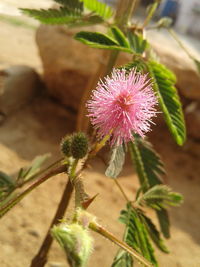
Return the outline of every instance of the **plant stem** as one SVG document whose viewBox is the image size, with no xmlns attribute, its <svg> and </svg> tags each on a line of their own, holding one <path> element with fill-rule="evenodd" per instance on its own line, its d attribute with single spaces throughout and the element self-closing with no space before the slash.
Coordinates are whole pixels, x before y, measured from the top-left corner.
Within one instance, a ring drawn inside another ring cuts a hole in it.
<svg viewBox="0 0 200 267">
<path fill-rule="evenodd" d="M 58 164 L 62 162 L 61 161 L 65 158 L 62 158 L 54 162 L 44 169 L 41 170 L 37 172 L 31 176 L 30 177 L 29 179 L 22 182 L 18 184 L 16 188 L 20 188 L 24 186 L 26 184 L 33 180 L 47 171 L 53 167 L 54 167 Z"/>
<path fill-rule="evenodd" d="M 124 29 L 127 25 L 128 21 L 131 20 L 131 17 L 136 7 L 139 0 L 119 0 L 117 6 L 116 14 L 115 18 L 116 22 L 119 27 Z"/>
<path fill-rule="evenodd" d="M 156 0 L 155 3 L 152 4 L 148 13 L 143 23 L 142 27 L 143 29 L 148 25 L 156 10 L 158 6 L 158 2 L 160 1 Z"/>
<path fill-rule="evenodd" d="M 173 29 L 168 29 L 168 31 L 170 34 L 179 45 L 185 52 L 189 57 L 190 58 L 193 60 L 195 60 L 194 56 L 193 56 L 183 44 L 182 42 L 177 35 Z"/>
<path fill-rule="evenodd" d="M 153 265 L 146 259 L 136 251 L 132 248 L 129 246 L 124 242 L 118 239 L 111 233 L 101 226 L 95 222 L 90 222 L 89 227 L 92 230 L 98 233 L 108 239 L 115 244 L 126 251 L 140 262 L 146 266 L 151 267 L 153 267 Z"/>
<path fill-rule="evenodd" d="M 116 184 L 123 196 L 127 202 L 130 202 L 129 198 L 127 196 L 122 187 L 117 179 L 114 179 L 115 184 Z"/>
<path fill-rule="evenodd" d="M 61 165 L 51 170 L 46 174 L 39 179 L 34 183 L 28 187 L 28 188 L 13 199 L 0 208 L 0 218 L 2 217 L 11 209 L 23 199 L 26 195 L 32 191 L 41 184 L 53 176 L 58 175 L 56 174 L 62 173 L 67 171 L 67 166 L 65 165 Z"/>
<path fill-rule="evenodd" d="M 73 190 L 73 187 L 70 180 L 69 178 L 61 199 L 55 215 L 52 221 L 47 233 L 39 250 L 37 254 L 33 259 L 31 264 L 30 267 L 42 267 L 46 265 L 49 250 L 51 247 L 53 240 L 50 231 L 54 224 L 60 223 L 59 222 L 59 220 L 62 219 L 69 204 Z"/>
</svg>

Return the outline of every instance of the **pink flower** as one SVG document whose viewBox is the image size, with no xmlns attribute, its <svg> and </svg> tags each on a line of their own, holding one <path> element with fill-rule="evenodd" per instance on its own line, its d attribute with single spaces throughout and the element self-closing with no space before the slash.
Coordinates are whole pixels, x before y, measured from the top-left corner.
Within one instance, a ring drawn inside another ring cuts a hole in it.
<svg viewBox="0 0 200 267">
<path fill-rule="evenodd" d="M 156 111 L 155 106 L 157 103 L 157 99 L 153 91 L 151 82 L 147 77 L 147 75 L 143 75 L 134 69 L 127 74 L 125 69 L 120 70 L 114 68 L 111 77 L 107 76 L 104 83 L 102 80 L 98 84 L 96 90 L 93 91 L 92 100 L 89 100 L 87 104 L 89 115 L 91 122 L 97 130 L 101 139 L 112 131 L 111 143 L 112 145 L 116 144 L 117 145 L 133 140 L 133 132 L 143 137 L 150 130 L 151 122 L 152 124 L 151 118 L 156 116 Z"/>
</svg>

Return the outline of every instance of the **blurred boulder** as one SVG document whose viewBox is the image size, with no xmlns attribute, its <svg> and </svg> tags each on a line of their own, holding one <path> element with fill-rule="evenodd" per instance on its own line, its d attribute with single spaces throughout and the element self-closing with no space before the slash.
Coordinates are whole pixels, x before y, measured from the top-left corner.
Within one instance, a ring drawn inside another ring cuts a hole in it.
<svg viewBox="0 0 200 267">
<path fill-rule="evenodd" d="M 169 35 L 161 33 L 154 32 L 148 36 L 153 47 L 159 57 L 161 62 L 174 72 L 177 78 L 177 87 L 182 95 L 188 99 L 193 100 L 200 100 L 200 76 L 194 63 L 188 56 L 183 49 L 179 47 L 179 46 Z M 200 54 L 195 49 L 190 53 L 196 55 L 200 60 Z"/>
<path fill-rule="evenodd" d="M 76 110 L 78 109 L 83 91 L 87 84 L 91 76 L 95 74 L 98 66 L 100 62 L 106 62 L 104 50 L 91 48 L 73 39 L 73 35 L 81 30 L 84 30 L 105 32 L 105 28 L 102 26 L 92 26 L 85 28 L 69 28 L 65 26 L 61 26 L 41 25 L 37 31 L 36 39 L 43 65 L 44 71 L 44 78 L 49 94 L 53 96 L 63 103 L 64 105 L 69 106 Z M 156 34 L 149 36 L 153 47 L 160 57 L 160 61 L 174 71 L 178 79 L 177 85 L 181 92 L 181 94 L 190 99 L 200 99 L 200 79 L 193 63 L 184 52 L 179 47 L 177 51 L 176 43 L 172 40 L 168 40 L 165 35 L 157 33 Z M 121 53 L 116 65 L 121 65 L 130 61 L 133 57 L 129 54 Z"/>
<path fill-rule="evenodd" d="M 81 29 L 74 28 L 68 28 L 65 26 L 61 26 L 41 25 L 37 31 L 36 36 L 36 41 L 39 48 L 39 52 L 42 60 L 44 71 L 44 78 L 49 94 L 60 100 L 64 105 L 69 106 L 76 110 L 78 109 L 81 97 L 84 89 L 90 77 L 95 74 L 98 65 L 101 59 L 102 51 L 91 48 L 73 39 L 73 35 Z M 93 26 L 88 29 L 84 27 L 84 30 L 91 30 L 98 31 L 98 26 Z"/>
<path fill-rule="evenodd" d="M 0 110 L 1 118 L 11 113 L 16 111 L 26 104 L 29 103 L 36 93 L 37 89 L 41 86 L 41 81 L 38 75 L 33 68 L 27 66 L 17 65 L 9 68 L 0 72 Z"/>
<path fill-rule="evenodd" d="M 196 140 L 199 140 L 200 142 L 200 102 L 192 102 L 186 107 L 185 112 L 185 117 L 188 134 L 188 136 Z"/>
</svg>

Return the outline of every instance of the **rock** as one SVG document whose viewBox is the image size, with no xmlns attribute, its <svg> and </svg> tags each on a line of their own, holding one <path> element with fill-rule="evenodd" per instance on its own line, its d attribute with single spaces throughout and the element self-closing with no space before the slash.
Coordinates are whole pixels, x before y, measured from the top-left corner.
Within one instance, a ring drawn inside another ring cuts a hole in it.
<svg viewBox="0 0 200 267">
<path fill-rule="evenodd" d="M 200 76 L 193 61 L 188 56 L 182 48 L 166 33 L 151 32 L 148 37 L 152 46 L 160 58 L 161 63 L 165 65 L 174 72 L 177 78 L 177 87 L 182 95 L 187 98 L 193 100 L 200 100 Z M 193 48 L 188 47 L 189 51 L 200 60 L 200 54 Z M 188 46 L 184 44 L 186 47 Z"/>
<path fill-rule="evenodd" d="M 4 116 L 16 111 L 29 102 L 34 96 L 41 85 L 41 81 L 38 75 L 33 68 L 27 66 L 17 65 L 18 66 L 13 66 L 5 70 L 0 72 L 0 118 L 1 121 L 4 117 Z"/>
<path fill-rule="evenodd" d="M 37 31 L 36 36 L 36 41 L 38 45 L 41 58 L 43 63 L 44 73 L 44 78 L 49 94 L 57 98 L 64 104 L 71 107 L 76 110 L 78 109 L 81 97 L 90 77 L 95 74 L 98 64 L 101 59 L 102 51 L 96 49 L 90 48 L 83 44 L 73 39 L 73 35 L 81 29 L 73 29 L 62 26 L 41 25 Z M 93 26 L 91 30 L 98 31 L 98 27 Z M 83 29 L 87 31 L 87 28 Z"/>
<path fill-rule="evenodd" d="M 91 76 L 95 74 L 98 66 L 101 61 L 105 61 L 105 55 L 103 50 L 91 48 L 73 39 L 73 35 L 80 30 L 85 30 L 105 32 L 105 28 L 102 26 L 91 26 L 87 28 L 78 28 L 72 29 L 65 26 L 57 26 L 41 25 L 37 31 L 36 39 L 44 69 L 44 78 L 49 94 L 55 97 L 65 105 L 71 107 L 76 110 L 78 109 L 81 97 L 86 86 Z M 200 79 L 193 63 L 184 52 L 176 44 L 173 40 L 169 40 L 164 34 L 155 33 L 149 35 L 153 47 L 159 55 L 161 62 L 165 64 L 174 71 L 178 79 L 177 85 L 180 90 L 181 94 L 190 99 L 200 99 Z M 121 65 L 130 61 L 132 57 L 130 54 L 120 53 L 120 56 L 117 65 Z"/>
<path fill-rule="evenodd" d="M 196 140 L 200 141 L 200 102 L 192 102 L 191 104 L 186 107 L 185 112 L 185 117 L 188 134 L 188 136 L 195 140 Z"/>
</svg>

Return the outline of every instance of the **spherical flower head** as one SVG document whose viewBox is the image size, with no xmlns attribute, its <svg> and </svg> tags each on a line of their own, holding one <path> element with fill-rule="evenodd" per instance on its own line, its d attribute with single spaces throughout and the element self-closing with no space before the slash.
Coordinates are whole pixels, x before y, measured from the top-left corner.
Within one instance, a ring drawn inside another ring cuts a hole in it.
<svg viewBox="0 0 200 267">
<path fill-rule="evenodd" d="M 128 73 L 125 69 L 113 69 L 111 77 L 107 76 L 104 82 L 100 81 L 97 86 L 96 90 L 93 91 L 92 98 L 87 104 L 89 115 L 91 122 L 97 130 L 100 137 L 101 138 L 111 133 L 111 145 L 120 145 L 124 142 L 125 143 L 133 139 L 133 132 L 143 137 L 150 129 L 152 117 L 156 116 L 156 111 L 155 106 L 157 103 L 157 99 L 152 88 L 152 83 L 146 74 L 137 73 L 135 68 Z"/>
</svg>

